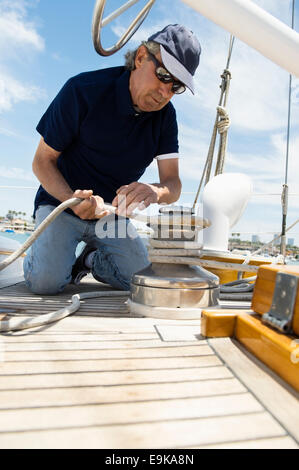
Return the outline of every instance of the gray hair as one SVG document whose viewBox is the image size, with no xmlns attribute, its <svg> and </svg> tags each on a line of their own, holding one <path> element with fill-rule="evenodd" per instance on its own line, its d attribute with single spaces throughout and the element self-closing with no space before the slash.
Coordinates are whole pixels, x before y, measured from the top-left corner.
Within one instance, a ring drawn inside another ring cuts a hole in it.
<svg viewBox="0 0 299 470">
<path fill-rule="evenodd" d="M 133 71 L 135 68 L 135 63 L 136 55 L 138 50 L 142 45 L 146 47 L 149 52 L 155 55 L 160 52 L 160 44 L 152 41 L 142 41 L 141 45 L 136 49 L 132 51 L 128 51 L 125 55 L 125 68 L 128 70 Z"/>
</svg>

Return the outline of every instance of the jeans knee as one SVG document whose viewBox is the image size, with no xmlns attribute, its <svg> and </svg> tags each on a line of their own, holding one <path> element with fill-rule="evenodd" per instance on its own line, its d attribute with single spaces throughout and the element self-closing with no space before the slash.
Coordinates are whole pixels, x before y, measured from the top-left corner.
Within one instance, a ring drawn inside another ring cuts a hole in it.
<svg viewBox="0 0 299 470">
<path fill-rule="evenodd" d="M 53 284 L 46 282 L 43 283 L 40 279 L 36 281 L 35 282 L 32 278 L 31 280 L 26 280 L 25 278 L 25 283 L 28 288 L 33 294 L 42 295 L 55 295 L 59 293 L 64 289 L 57 285 L 57 283 Z"/>
<path fill-rule="evenodd" d="M 62 292 L 67 282 L 62 282 L 57 279 L 51 279 L 48 275 L 44 275 L 41 273 L 34 275 L 27 273 L 24 269 L 24 276 L 26 285 L 32 293 L 40 295 L 54 295 Z"/>
<path fill-rule="evenodd" d="M 107 273 L 107 271 L 99 273 L 99 270 L 93 269 L 92 272 L 93 277 L 98 281 L 101 282 L 108 284 L 112 287 L 116 289 L 123 290 L 130 290 L 130 279 L 126 279 L 125 277 L 118 274 L 114 271 L 113 273 Z"/>
<path fill-rule="evenodd" d="M 117 289 L 126 290 L 130 290 L 130 284 L 133 273 L 130 269 L 121 269 L 117 262 L 115 260 L 113 255 L 109 253 L 106 249 L 102 249 L 97 251 L 94 257 L 93 263 L 92 270 L 93 277 L 97 280 L 108 284 Z"/>
<path fill-rule="evenodd" d="M 33 261 L 31 255 L 26 255 L 23 266 L 25 283 L 28 288 L 32 293 L 40 295 L 54 295 L 62 292 L 64 288 L 69 282 L 66 278 L 61 276 L 58 272 L 53 272 L 53 269 L 48 271 L 45 267 L 41 268 Z"/>
</svg>

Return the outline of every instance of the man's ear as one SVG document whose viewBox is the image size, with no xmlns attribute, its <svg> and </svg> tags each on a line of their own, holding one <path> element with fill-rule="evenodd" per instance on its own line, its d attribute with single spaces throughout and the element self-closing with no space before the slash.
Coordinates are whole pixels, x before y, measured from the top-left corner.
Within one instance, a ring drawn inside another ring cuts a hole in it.
<svg viewBox="0 0 299 470">
<path fill-rule="evenodd" d="M 135 67 L 136 69 L 140 68 L 140 67 L 147 58 L 148 56 L 146 47 L 142 45 L 138 48 L 135 59 Z"/>
</svg>

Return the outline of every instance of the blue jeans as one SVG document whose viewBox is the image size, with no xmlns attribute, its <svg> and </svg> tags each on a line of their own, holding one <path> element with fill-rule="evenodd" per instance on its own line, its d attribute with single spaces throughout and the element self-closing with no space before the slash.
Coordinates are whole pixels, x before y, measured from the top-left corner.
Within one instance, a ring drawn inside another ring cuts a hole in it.
<svg viewBox="0 0 299 470">
<path fill-rule="evenodd" d="M 133 274 L 149 265 L 146 248 L 133 225 L 128 219 L 122 218 L 115 220 L 115 216 L 109 216 L 97 221 L 90 221 L 82 220 L 65 212 L 63 212 L 47 227 L 30 248 L 24 260 L 24 275 L 26 284 L 33 293 L 46 295 L 60 293 L 71 280 L 72 267 L 76 260 L 76 250 L 78 243 L 83 242 L 91 246 L 96 250 L 91 271 L 94 278 L 102 282 L 107 283 L 118 289 L 129 290 Z M 50 205 L 41 205 L 36 212 L 36 228 L 51 213 L 54 207 Z"/>
</svg>

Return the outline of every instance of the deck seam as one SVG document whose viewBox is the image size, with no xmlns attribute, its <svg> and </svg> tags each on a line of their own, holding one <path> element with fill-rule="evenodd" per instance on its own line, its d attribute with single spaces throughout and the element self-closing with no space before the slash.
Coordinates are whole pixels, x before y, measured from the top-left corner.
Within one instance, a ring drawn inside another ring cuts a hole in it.
<svg viewBox="0 0 299 470">
<path fill-rule="evenodd" d="M 133 357 L 125 357 L 101 358 L 91 359 L 93 358 L 79 359 L 54 359 L 48 358 L 50 359 L 32 360 L 5 360 L 5 363 L 9 364 L 10 363 L 15 363 L 17 364 L 21 362 L 31 363 L 46 362 L 77 362 L 82 361 L 82 362 L 86 361 L 107 360 L 120 360 L 124 359 L 128 360 L 145 359 L 174 359 L 183 357 L 184 358 L 200 358 L 214 356 L 211 354 L 206 355 L 202 355 L 196 356 L 197 355 L 185 356 L 151 356 L 139 358 Z M 223 361 L 221 364 L 211 365 L 199 366 L 194 368 L 215 367 L 219 367 L 223 365 Z M 18 351 L 21 352 L 23 351 Z"/>
<path fill-rule="evenodd" d="M 189 382 L 187 383 L 199 382 L 214 381 L 230 380 L 237 377 L 227 377 L 229 378 L 205 379 L 193 379 L 195 380 L 189 379 L 179 380 L 168 382 L 170 381 L 164 382 L 140 382 L 128 383 L 108 384 L 100 385 L 100 387 L 107 388 L 117 387 L 124 386 L 129 386 L 127 387 L 138 385 L 150 385 L 169 384 L 184 383 Z M 72 385 L 70 386 L 65 386 L 43 387 L 32 387 L 8 389 L 0 389 L 0 393 L 3 392 L 22 391 L 33 390 L 37 390 L 70 389 L 75 389 L 86 388 L 86 385 Z M 87 385 L 91 388 L 99 387 L 99 385 Z"/>
<path fill-rule="evenodd" d="M 214 366 L 206 366 L 200 367 L 194 366 L 169 368 L 165 367 L 161 368 L 154 368 L 132 369 L 114 369 L 113 371 L 106 369 L 101 370 L 71 371 L 40 372 L 26 373 L 0 374 L 0 377 L 15 377 L 43 375 L 51 375 L 78 374 L 82 374 L 89 373 L 87 374 L 100 373 L 129 372 L 157 371 L 161 371 L 165 370 L 166 371 L 181 370 L 198 369 L 202 369 L 206 367 L 212 368 L 219 367 L 224 367 L 221 365 L 216 365 Z M 208 380 L 214 380 L 212 379 L 205 379 Z M 226 377 L 222 379 L 228 379 Z"/>
<path fill-rule="evenodd" d="M 187 400 L 191 400 L 205 398 L 211 398 L 212 395 L 193 395 L 189 396 L 170 397 L 164 398 L 140 399 L 135 399 L 134 402 L 126 400 L 126 401 L 97 402 L 93 402 L 80 404 L 44 405 L 34 406 L 19 407 L 9 408 L 1 408 L 0 406 L 0 411 L 19 411 L 39 409 L 66 408 L 80 407 L 97 406 L 101 406 L 122 404 L 143 403 L 147 403 L 165 401 Z M 212 397 L 226 397 L 234 395 L 241 395 L 248 394 L 248 391 L 241 391 L 237 392 L 233 392 L 225 393 L 214 395 Z M 259 413 L 254 411 L 249 413 Z M 193 419 L 191 418 L 184 418 L 187 419 Z M 246 414 L 246 412 L 243 413 Z M 224 416 L 220 415 L 218 416 Z M 229 415 L 224 415 L 225 416 Z"/>
<path fill-rule="evenodd" d="M 265 413 L 265 411 L 260 411 L 258 412 L 250 412 L 234 413 L 227 415 L 217 415 L 200 417 L 174 418 L 175 419 L 167 418 L 163 418 L 163 420 L 156 420 L 134 421 L 130 422 L 108 423 L 103 424 L 99 425 L 94 424 L 79 426 L 71 426 L 59 427 L 34 429 L 22 430 L 0 431 L 0 435 L 3 434 L 15 434 L 33 432 L 39 432 L 58 431 L 79 429 L 99 428 L 103 428 L 121 426 L 129 426 L 149 424 L 157 424 L 161 422 L 175 422 L 194 421 L 198 421 L 212 419 L 233 417 L 240 416 L 260 415 Z M 282 437 L 286 434 L 281 434 L 276 437 Z"/>
</svg>

